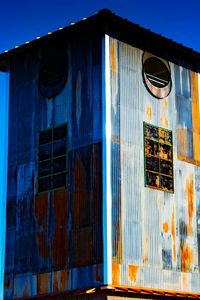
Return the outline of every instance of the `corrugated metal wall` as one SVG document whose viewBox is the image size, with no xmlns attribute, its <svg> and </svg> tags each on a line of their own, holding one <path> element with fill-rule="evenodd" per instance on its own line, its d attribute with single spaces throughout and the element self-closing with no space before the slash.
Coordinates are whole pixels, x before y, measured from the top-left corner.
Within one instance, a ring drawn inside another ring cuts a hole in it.
<svg viewBox="0 0 200 300">
<path fill-rule="evenodd" d="M 200 157 L 200 121 L 199 75 L 178 65 L 170 63 L 172 82 L 172 90 L 168 97 L 160 100 L 153 97 L 147 90 L 143 82 L 142 71 L 142 51 L 110 37 L 110 45 L 112 132 L 112 230 L 113 239 L 112 260 L 112 282 L 115 284 L 195 292 L 200 290 L 200 233 L 199 229 L 200 223 L 200 170 L 199 163 Z M 143 121 L 173 131 L 174 183 L 174 194 L 144 187 L 144 145 Z"/>
<path fill-rule="evenodd" d="M 102 163 L 101 84 L 102 80 L 101 69 L 101 39 L 97 34 L 96 37 L 83 35 L 74 37 L 68 40 L 58 40 L 54 45 L 50 43 L 37 50 L 32 49 L 16 57 L 11 63 L 9 133 L 9 154 L 7 214 L 6 251 L 5 276 L 5 299 L 34 296 L 47 293 L 98 285 L 103 282 L 102 231 Z M 68 156 L 67 183 L 65 188 L 52 192 L 37 193 L 38 177 L 38 157 L 39 131 L 64 123 L 68 124 Z M 56 53 L 58 49 L 68 56 L 69 69 L 67 82 L 61 93 L 53 99 L 44 98 L 38 91 L 38 69 L 41 58 L 50 53 Z"/>
</svg>

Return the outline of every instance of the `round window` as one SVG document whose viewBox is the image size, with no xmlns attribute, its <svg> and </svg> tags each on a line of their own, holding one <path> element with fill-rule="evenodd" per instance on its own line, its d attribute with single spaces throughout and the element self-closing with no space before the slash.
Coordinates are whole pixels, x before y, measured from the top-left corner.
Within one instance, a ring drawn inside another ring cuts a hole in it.
<svg viewBox="0 0 200 300">
<path fill-rule="evenodd" d="M 68 74 L 68 60 L 66 56 L 63 56 L 55 55 L 50 57 L 49 57 L 43 61 L 42 62 L 39 68 L 39 72 L 38 83 L 39 89 L 42 95 L 48 98 L 51 98 L 56 96 L 61 92 L 64 87 L 67 80 Z"/>
<path fill-rule="evenodd" d="M 155 97 L 159 99 L 165 98 L 170 93 L 172 84 L 171 80 L 170 67 L 167 61 L 151 55 L 150 54 L 145 52 L 143 56 L 143 74 L 144 82 L 147 88 L 151 94 Z"/>
</svg>

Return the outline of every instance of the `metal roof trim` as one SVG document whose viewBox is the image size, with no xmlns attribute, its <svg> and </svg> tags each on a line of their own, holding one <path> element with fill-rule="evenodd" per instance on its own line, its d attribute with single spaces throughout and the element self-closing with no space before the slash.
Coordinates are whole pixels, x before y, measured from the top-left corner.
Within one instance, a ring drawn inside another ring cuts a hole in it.
<svg viewBox="0 0 200 300">
<path fill-rule="evenodd" d="M 163 49 L 166 52 L 160 55 L 164 57 L 167 52 L 171 52 L 173 58 L 173 53 L 177 59 L 178 56 L 181 60 L 181 56 L 182 57 L 190 62 L 193 67 L 200 70 L 200 53 L 190 48 L 176 42 L 157 33 L 155 33 L 150 30 L 145 28 L 117 15 L 111 11 L 107 9 L 102 9 L 97 13 L 87 18 L 83 18 L 83 19 L 77 22 L 58 30 L 39 38 L 12 49 L 8 50 L 0 54 L 0 70 L 5 70 L 5 66 L 13 56 L 32 47 L 36 47 L 43 44 L 48 40 L 50 41 L 57 37 L 61 37 L 69 33 L 80 32 L 85 29 L 91 31 L 93 31 L 96 26 L 100 29 L 102 33 L 108 34 L 125 42 L 132 44 L 140 49 L 149 51 L 150 50 L 155 54 Z M 150 49 L 146 49 L 149 43 L 146 42 L 150 40 L 152 41 Z"/>
</svg>

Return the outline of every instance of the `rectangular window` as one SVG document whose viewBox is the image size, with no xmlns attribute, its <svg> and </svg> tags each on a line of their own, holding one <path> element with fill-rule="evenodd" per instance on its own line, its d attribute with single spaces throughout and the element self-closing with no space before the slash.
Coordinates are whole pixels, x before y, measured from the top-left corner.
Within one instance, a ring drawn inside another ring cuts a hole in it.
<svg viewBox="0 0 200 300">
<path fill-rule="evenodd" d="M 42 131 L 40 131 L 39 136 L 39 144 L 38 159 L 39 163 L 38 170 L 38 193 L 52 190 L 66 186 L 67 161 L 67 125 L 63 123 L 63 125 L 52 128 Z"/>
<path fill-rule="evenodd" d="M 161 190 L 170 192 L 174 192 L 173 171 L 173 150 L 172 135 L 172 131 L 158 127 L 152 125 L 144 122 L 144 153 L 145 161 L 144 165 L 145 171 L 145 186 Z"/>
</svg>

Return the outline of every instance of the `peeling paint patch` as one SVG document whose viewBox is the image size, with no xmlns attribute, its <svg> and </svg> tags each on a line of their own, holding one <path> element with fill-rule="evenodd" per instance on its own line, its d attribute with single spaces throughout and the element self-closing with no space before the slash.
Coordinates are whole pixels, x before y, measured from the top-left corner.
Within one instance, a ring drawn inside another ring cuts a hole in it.
<svg viewBox="0 0 200 300">
<path fill-rule="evenodd" d="M 180 249 L 181 261 L 181 271 L 184 272 L 190 272 L 192 271 L 193 257 L 193 251 L 190 246 L 187 242 L 182 242 Z"/>
<path fill-rule="evenodd" d="M 68 269 L 64 269 L 64 270 L 57 271 L 53 273 L 53 292 L 57 292 L 67 290 L 69 279 L 69 271 Z"/>
<path fill-rule="evenodd" d="M 188 155 L 188 133 L 186 128 L 178 128 L 177 131 L 177 135 L 179 150 L 179 154 L 185 157 L 189 156 Z"/>
<path fill-rule="evenodd" d="M 128 273 L 130 281 L 135 283 L 137 279 L 139 267 L 138 266 L 130 265 L 128 267 Z"/>
<path fill-rule="evenodd" d="M 117 285 L 120 283 L 120 264 L 114 263 L 113 261 L 112 266 L 112 284 Z"/>
<path fill-rule="evenodd" d="M 37 293 L 40 294 L 44 294 L 50 292 L 51 278 L 51 273 L 40 273 L 42 274 L 37 274 Z"/>
<path fill-rule="evenodd" d="M 173 261 L 176 262 L 176 231 L 175 224 L 175 220 L 174 207 L 172 211 L 171 227 L 171 231 L 173 243 L 173 252 L 172 250 L 173 256 Z"/>
<path fill-rule="evenodd" d="M 194 72 L 191 72 L 191 82 L 192 102 L 192 115 L 193 135 L 193 157 L 195 161 L 200 162 L 200 153 L 199 149 L 200 141 L 200 116 L 199 103 L 198 78 L 198 74 Z"/>
<path fill-rule="evenodd" d="M 187 274 L 183 272 L 181 272 L 181 285 L 183 290 L 186 291 L 189 289 L 188 281 L 187 278 Z"/>
<path fill-rule="evenodd" d="M 112 71 L 115 75 L 117 72 L 117 54 L 116 45 L 115 41 L 111 39 L 110 50 L 110 57 L 111 63 Z"/>
<path fill-rule="evenodd" d="M 148 104 L 147 102 L 146 107 L 146 120 L 147 122 L 151 122 L 152 120 L 152 116 L 153 112 L 152 114 L 152 108 L 149 102 Z"/>
<path fill-rule="evenodd" d="M 143 236 L 142 243 L 142 250 L 143 264 L 146 265 L 148 264 L 148 249 L 147 251 L 148 247 L 148 238 L 147 236 Z"/>
<path fill-rule="evenodd" d="M 164 222 L 162 228 L 163 226 L 163 231 L 164 233 L 168 233 L 169 229 L 168 221 L 166 221 Z"/>
<path fill-rule="evenodd" d="M 187 178 L 186 183 L 186 188 L 185 188 L 187 200 L 188 202 L 188 219 L 187 232 L 188 236 L 191 236 L 193 232 L 193 227 L 192 222 L 194 214 L 194 183 L 193 176 L 192 174 Z"/>
<path fill-rule="evenodd" d="M 39 252 L 42 257 L 47 258 L 50 256 L 50 246 L 47 240 L 48 217 L 48 206 L 49 208 L 48 199 L 48 193 L 43 193 L 45 194 L 38 195 L 35 197 L 34 210 L 36 221 L 36 225 L 38 228 L 36 238 L 36 240 L 38 247 Z"/>
</svg>

